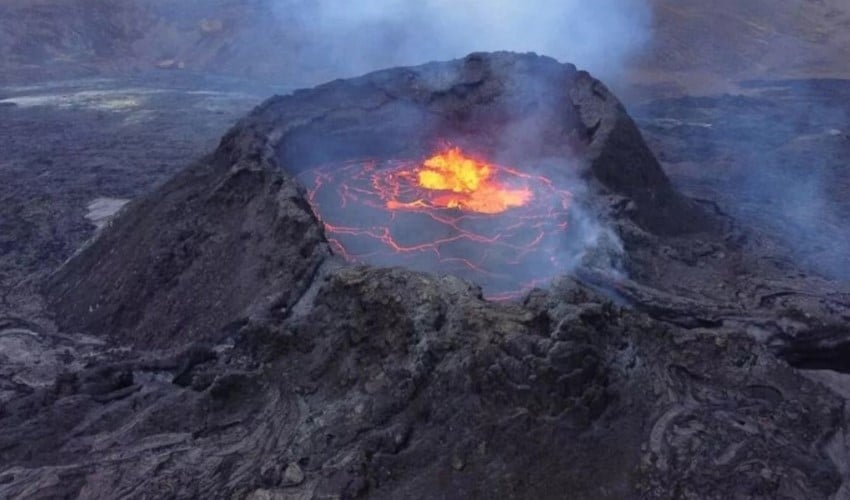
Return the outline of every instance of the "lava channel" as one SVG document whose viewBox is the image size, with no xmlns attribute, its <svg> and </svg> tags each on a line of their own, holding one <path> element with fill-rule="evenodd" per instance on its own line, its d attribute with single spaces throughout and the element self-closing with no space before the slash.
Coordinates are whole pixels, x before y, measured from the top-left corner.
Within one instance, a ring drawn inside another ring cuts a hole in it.
<svg viewBox="0 0 850 500">
<path fill-rule="evenodd" d="M 568 229 L 568 217 L 572 196 L 568 190 L 557 188 L 549 178 L 488 162 L 466 154 L 458 148 L 448 148 L 425 160 L 357 160 L 325 165 L 301 173 L 299 177 L 308 189 L 308 200 L 323 223 L 332 249 L 349 261 L 384 266 L 402 266 L 421 271 L 450 273 L 481 285 L 486 297 L 492 300 L 510 300 L 537 286 L 546 286 L 551 279 L 567 270 L 572 257 L 564 250 Z"/>
</svg>

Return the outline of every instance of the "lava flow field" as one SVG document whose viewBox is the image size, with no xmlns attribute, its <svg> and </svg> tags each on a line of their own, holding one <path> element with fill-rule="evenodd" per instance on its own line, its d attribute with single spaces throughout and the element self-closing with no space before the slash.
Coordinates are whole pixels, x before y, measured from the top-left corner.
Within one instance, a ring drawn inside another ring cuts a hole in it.
<svg viewBox="0 0 850 500">
<path fill-rule="evenodd" d="M 530 288 L 544 284 L 574 265 L 577 253 L 563 250 L 569 247 L 572 193 L 545 176 L 490 162 L 478 155 L 450 145 L 443 145 L 431 157 L 416 159 L 364 159 L 324 165 L 302 172 L 299 177 L 308 188 L 308 200 L 321 219 L 334 250 L 350 261 L 386 266 L 397 265 L 424 271 L 437 271 L 457 275 L 480 284 L 488 298 L 499 300 L 515 298 Z"/>
</svg>

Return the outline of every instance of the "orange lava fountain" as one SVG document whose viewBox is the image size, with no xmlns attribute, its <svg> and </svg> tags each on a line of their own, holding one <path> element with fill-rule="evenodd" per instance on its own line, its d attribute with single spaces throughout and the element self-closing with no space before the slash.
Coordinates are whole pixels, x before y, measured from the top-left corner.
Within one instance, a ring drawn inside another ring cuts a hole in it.
<svg viewBox="0 0 850 500">
<path fill-rule="evenodd" d="M 531 191 L 526 187 L 518 189 L 507 188 L 494 179 L 497 167 L 489 163 L 466 156 L 460 149 L 455 147 L 427 159 L 415 172 L 407 171 L 399 173 L 400 177 L 411 178 L 415 174 L 418 185 L 427 190 L 440 193 L 429 197 L 429 201 L 419 200 L 411 202 L 387 201 L 387 208 L 392 210 L 430 207 L 437 208 L 451 208 L 486 214 L 495 214 L 527 204 L 532 197 Z"/>
<path fill-rule="evenodd" d="M 322 222 L 334 251 L 351 261 L 384 266 L 398 265 L 417 270 L 454 274 L 480 284 L 488 298 L 498 300 L 513 299 L 534 286 L 543 286 L 570 266 L 570 256 L 563 250 L 568 230 L 568 215 L 572 197 L 569 191 L 557 188 L 550 179 L 486 161 L 465 153 L 457 147 L 448 147 L 423 160 L 358 160 L 323 166 L 299 174 L 308 191 L 308 200 Z"/>
</svg>

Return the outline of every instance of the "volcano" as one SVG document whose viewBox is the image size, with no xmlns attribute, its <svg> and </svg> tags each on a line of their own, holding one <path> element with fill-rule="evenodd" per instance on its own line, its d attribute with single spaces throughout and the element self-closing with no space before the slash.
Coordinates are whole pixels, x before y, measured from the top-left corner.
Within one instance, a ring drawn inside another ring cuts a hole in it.
<svg viewBox="0 0 850 500">
<path fill-rule="evenodd" d="M 202 337 L 216 330 L 250 303 L 256 293 L 283 276 L 294 297 L 297 281 L 310 279 L 313 263 L 327 251 L 362 263 L 406 266 L 412 269 L 459 275 L 481 285 L 492 298 L 512 298 L 590 259 L 612 270 L 621 256 L 616 236 L 607 234 L 608 219 L 617 218 L 653 234 L 674 235 L 711 229 L 711 219 L 674 189 L 616 97 L 587 73 L 545 57 L 475 54 L 454 62 L 377 72 L 355 80 L 339 81 L 269 100 L 225 136 L 212 162 L 220 172 L 228 172 L 226 203 L 207 208 L 209 197 L 191 197 L 177 205 L 141 201 L 126 219 L 137 221 L 103 235 L 88 252 L 62 271 L 50 296 L 70 328 L 114 334 L 124 331 L 147 338 Z M 266 175 L 260 166 L 279 172 L 299 191 L 285 209 L 256 206 L 260 202 L 239 193 L 247 178 Z M 164 189 L 191 193 L 217 177 L 208 169 L 179 177 Z M 241 226 L 259 218 L 280 229 L 251 239 L 240 239 Z M 200 298 L 191 305 L 176 307 L 184 294 Z M 453 162 L 471 171 L 448 177 Z M 151 298 L 139 306 L 149 311 L 127 307 L 140 296 Z M 288 220 L 288 211 L 298 212 L 297 223 Z M 186 271 L 199 279 L 176 278 Z M 141 255 L 137 248 L 159 248 Z M 423 181 L 441 183 L 431 190 Z"/>
<path fill-rule="evenodd" d="M 45 283 L 43 292 L 57 331 L 0 317 L 0 336 L 51 341 L 39 358 L 17 354 L 8 364 L 15 370 L 35 358 L 59 375 L 39 387 L 9 382 L 0 411 L 0 497 L 122 497 L 136 498 L 641 498 L 830 498 L 846 486 L 841 452 L 846 428 L 844 399 L 794 365 L 847 370 L 830 352 L 850 315 L 850 296 L 833 285 L 753 253 L 745 234 L 712 204 L 688 199 L 675 190 L 622 105 L 603 84 L 574 66 L 532 54 L 493 53 L 416 67 L 391 69 L 271 98 L 234 125 L 215 149 L 164 184 L 127 205 Z"/>
</svg>

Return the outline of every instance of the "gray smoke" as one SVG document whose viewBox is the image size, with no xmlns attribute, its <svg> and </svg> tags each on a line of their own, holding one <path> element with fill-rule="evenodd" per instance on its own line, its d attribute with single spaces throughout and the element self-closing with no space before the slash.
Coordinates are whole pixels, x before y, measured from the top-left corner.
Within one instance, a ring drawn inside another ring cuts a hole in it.
<svg viewBox="0 0 850 500">
<path fill-rule="evenodd" d="M 790 259 L 805 269 L 836 279 L 850 280 L 850 229 L 846 223 L 850 214 L 846 200 L 846 159 L 850 150 L 849 109 L 845 104 L 850 89 L 845 82 L 824 80 L 789 80 L 746 83 L 746 92 L 740 95 L 663 100 L 638 109 L 638 118 L 647 131 L 668 136 L 662 152 L 672 173 L 687 164 L 708 165 L 712 170 L 707 174 L 680 177 L 680 187 L 688 194 L 713 200 L 751 233 L 767 239 L 767 243 L 782 259 Z"/>
<path fill-rule="evenodd" d="M 353 76 L 382 68 L 456 58 L 475 51 L 504 50 L 545 54 L 576 65 L 610 81 L 620 75 L 627 60 L 643 48 L 650 36 L 651 12 L 645 1 L 627 0 L 477 0 L 364 0 L 349 2 L 338 0 L 271 0 L 276 15 L 295 44 L 295 64 L 307 73 L 339 77 Z"/>
<path fill-rule="evenodd" d="M 850 280 L 850 230 L 846 223 L 850 211 L 846 203 L 846 156 L 850 148 L 848 140 L 848 110 L 845 104 L 846 90 L 839 93 L 840 84 L 813 80 L 786 83 L 783 94 L 775 95 L 769 90 L 764 90 L 770 114 L 757 125 L 757 132 L 746 133 L 742 139 L 750 139 L 748 144 L 734 144 L 739 150 L 750 153 L 740 155 L 748 161 L 736 176 L 737 186 L 731 193 L 735 196 L 729 206 L 740 214 L 745 223 L 754 223 L 779 242 L 795 261 L 808 269 L 834 279 Z M 752 112 L 743 107 L 740 112 L 742 119 Z"/>
</svg>

